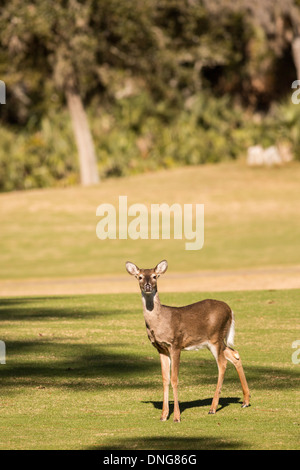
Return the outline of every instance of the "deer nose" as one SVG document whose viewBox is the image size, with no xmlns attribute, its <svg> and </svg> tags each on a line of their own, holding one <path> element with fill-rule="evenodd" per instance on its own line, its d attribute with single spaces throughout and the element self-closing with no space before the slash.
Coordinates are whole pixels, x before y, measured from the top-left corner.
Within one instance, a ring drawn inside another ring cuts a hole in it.
<svg viewBox="0 0 300 470">
<path fill-rule="evenodd" d="M 146 292 L 150 292 L 152 289 L 152 288 L 151 284 L 147 283 L 148 284 L 145 284 L 144 288 Z"/>
</svg>

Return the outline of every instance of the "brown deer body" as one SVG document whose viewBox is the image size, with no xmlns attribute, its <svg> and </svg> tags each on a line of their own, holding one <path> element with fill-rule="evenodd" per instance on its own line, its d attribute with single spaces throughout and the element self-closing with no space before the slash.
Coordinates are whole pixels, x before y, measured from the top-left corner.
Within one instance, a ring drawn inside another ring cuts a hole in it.
<svg viewBox="0 0 300 470">
<path fill-rule="evenodd" d="M 138 278 L 142 295 L 144 318 L 149 339 L 160 355 L 164 394 L 161 420 L 165 421 L 169 414 L 169 388 L 170 378 L 173 390 L 174 406 L 174 422 L 180 421 L 180 413 L 177 390 L 180 356 L 181 350 L 195 350 L 206 347 L 211 351 L 217 362 L 219 373 L 217 386 L 209 413 L 214 414 L 218 406 L 220 393 L 228 360 L 234 364 L 240 379 L 244 396 L 243 407 L 249 406 L 250 394 L 239 354 L 233 349 L 234 329 L 234 319 L 232 310 L 227 304 L 221 301 L 208 299 L 189 305 L 181 307 L 173 307 L 161 305 L 157 290 L 157 278 L 166 271 L 168 265 L 166 261 L 162 261 L 154 269 L 140 269 L 134 264 L 127 261 L 126 266 L 128 273 Z"/>
</svg>

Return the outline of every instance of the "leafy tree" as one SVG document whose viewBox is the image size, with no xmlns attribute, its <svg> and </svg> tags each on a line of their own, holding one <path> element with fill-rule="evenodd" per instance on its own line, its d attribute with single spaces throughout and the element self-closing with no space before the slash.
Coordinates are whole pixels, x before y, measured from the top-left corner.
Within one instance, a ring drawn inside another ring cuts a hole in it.
<svg viewBox="0 0 300 470">
<path fill-rule="evenodd" d="M 273 100 L 283 96 L 283 84 L 288 91 L 296 70 L 300 79 L 300 39 L 299 0 L 58 0 L 3 0 L 0 15 L 0 77 L 7 85 L 7 105 L 0 108 L 5 151 L 0 152 L 0 186 L 8 189 L 50 184 L 58 179 L 74 182 L 75 165 L 72 161 L 73 145 L 70 141 L 65 109 L 69 111 L 79 157 L 82 184 L 93 184 L 99 180 L 98 170 L 107 175 L 171 165 L 177 162 L 196 163 L 216 160 L 226 152 L 234 159 L 251 140 L 249 128 L 243 132 L 243 112 L 236 118 L 232 99 L 249 112 L 262 108 L 267 112 Z M 8 168 L 14 168 L 15 179 L 10 185 L 5 182 Z M 22 163 L 30 183 L 22 185 Z M 16 161 L 7 162 L 6 155 L 10 154 L 10 147 Z M 101 158 L 97 164 L 95 148 L 101 149 Z M 61 145 L 51 145 L 51 139 L 61 140 Z M 34 172 L 36 164 L 47 169 Z M 91 130 L 87 117 L 88 108 Z"/>
<path fill-rule="evenodd" d="M 89 23 L 91 18 L 92 10 L 92 1 L 80 2 L 76 0 L 63 1 L 23 0 L 6 1 L 1 13 L 0 21 L 1 31 L 1 45 L 4 50 L 6 62 L 9 66 L 5 74 L 8 83 L 12 85 L 14 95 L 26 105 L 30 103 L 30 97 L 36 93 L 40 98 L 49 83 L 64 93 L 72 120 L 78 149 L 82 184 L 86 185 L 98 182 L 98 176 L 94 146 L 85 110 L 83 104 L 82 97 L 87 91 L 87 85 L 93 76 L 95 69 L 96 41 Z M 44 91 L 37 91 L 40 86 Z"/>
</svg>

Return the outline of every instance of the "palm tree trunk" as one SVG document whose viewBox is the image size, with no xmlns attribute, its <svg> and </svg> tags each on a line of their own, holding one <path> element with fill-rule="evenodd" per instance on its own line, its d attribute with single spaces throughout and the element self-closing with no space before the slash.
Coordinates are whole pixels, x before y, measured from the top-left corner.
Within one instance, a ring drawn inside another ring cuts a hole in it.
<svg viewBox="0 0 300 470">
<path fill-rule="evenodd" d="M 79 156 L 80 172 L 81 184 L 85 186 L 96 184 L 99 182 L 99 177 L 97 167 L 97 160 L 93 141 L 87 117 L 80 95 L 75 89 L 67 89 L 66 92 L 67 105 L 70 113 Z"/>
</svg>

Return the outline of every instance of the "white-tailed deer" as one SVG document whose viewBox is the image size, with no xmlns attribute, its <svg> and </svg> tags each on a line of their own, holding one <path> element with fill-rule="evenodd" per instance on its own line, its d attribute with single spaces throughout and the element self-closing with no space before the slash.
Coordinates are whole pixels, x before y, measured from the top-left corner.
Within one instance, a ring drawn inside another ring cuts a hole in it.
<svg viewBox="0 0 300 470">
<path fill-rule="evenodd" d="M 160 355 L 163 384 L 163 405 L 161 419 L 163 421 L 167 420 L 169 413 L 169 396 L 170 370 L 171 364 L 171 384 L 173 389 L 174 407 L 174 422 L 180 422 L 180 413 L 177 390 L 180 356 L 181 350 L 196 350 L 206 347 L 211 351 L 217 362 L 219 372 L 217 386 L 209 413 L 214 415 L 218 406 L 221 389 L 228 360 L 234 364 L 241 382 L 244 398 L 242 408 L 249 406 L 250 395 L 240 356 L 237 351 L 233 349 L 234 331 L 234 317 L 231 309 L 225 302 L 209 299 L 203 300 L 193 304 L 181 307 L 164 306 L 160 302 L 157 290 L 157 278 L 166 271 L 168 266 L 167 261 L 163 260 L 154 269 L 139 269 L 134 263 L 126 262 L 126 268 L 129 274 L 133 275 L 138 279 L 142 295 L 144 318 L 149 339 Z"/>
</svg>

